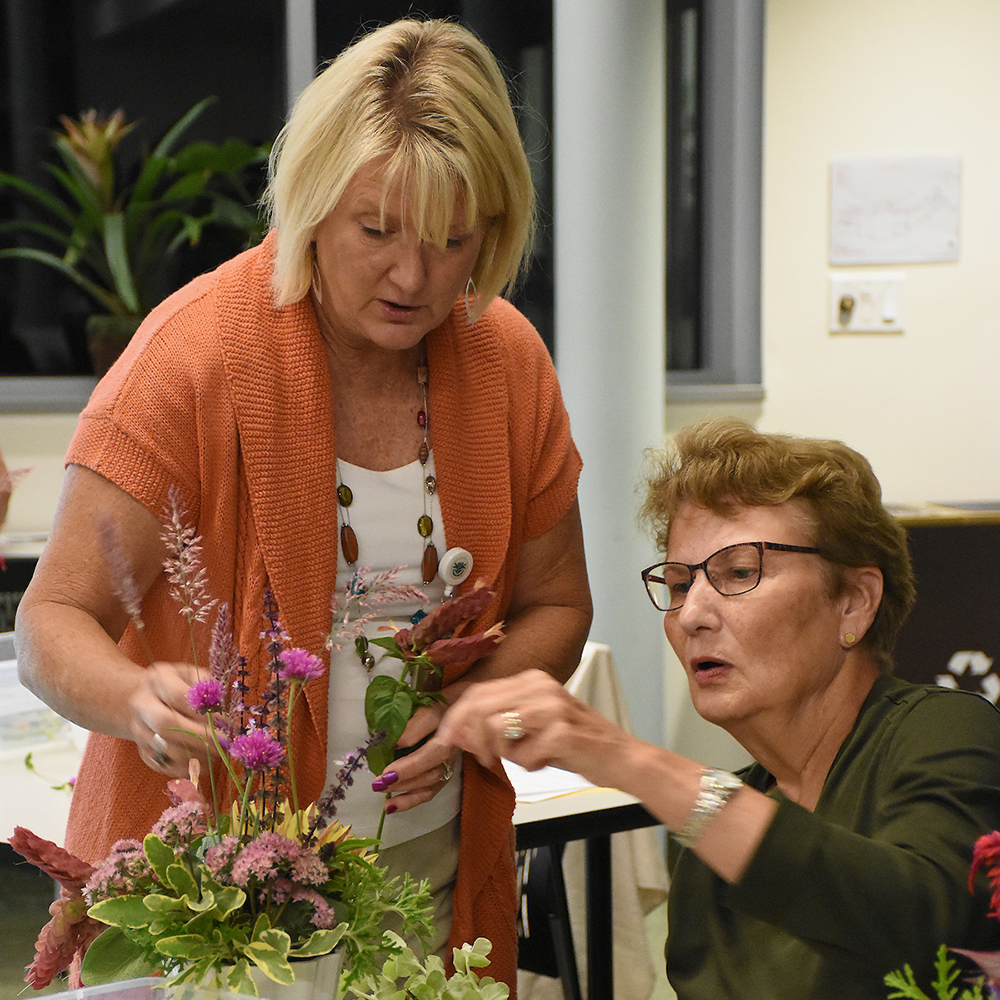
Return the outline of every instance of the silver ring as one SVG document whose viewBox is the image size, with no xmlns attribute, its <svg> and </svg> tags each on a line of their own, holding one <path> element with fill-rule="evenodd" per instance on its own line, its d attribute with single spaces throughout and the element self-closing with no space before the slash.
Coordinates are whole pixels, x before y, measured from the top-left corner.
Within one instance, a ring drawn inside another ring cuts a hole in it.
<svg viewBox="0 0 1000 1000">
<path fill-rule="evenodd" d="M 448 760 L 444 760 L 441 765 L 443 772 L 443 782 L 446 783 L 451 779 L 454 773 L 453 767 Z"/>
<path fill-rule="evenodd" d="M 168 763 L 170 759 L 167 753 L 168 744 L 160 734 L 154 732 L 152 741 L 153 749 L 151 754 L 153 761 L 157 767 L 163 767 Z"/>
<path fill-rule="evenodd" d="M 507 711 L 502 713 L 502 717 L 504 721 L 503 734 L 506 739 L 513 742 L 522 739 L 526 734 L 520 714 L 516 711 Z"/>
</svg>

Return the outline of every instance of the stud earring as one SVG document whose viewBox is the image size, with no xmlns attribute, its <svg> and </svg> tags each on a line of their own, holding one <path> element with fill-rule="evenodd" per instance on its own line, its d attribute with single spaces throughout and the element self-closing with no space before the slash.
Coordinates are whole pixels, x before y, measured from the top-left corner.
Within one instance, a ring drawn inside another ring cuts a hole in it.
<svg viewBox="0 0 1000 1000">
<path fill-rule="evenodd" d="M 856 641 L 856 637 L 854 633 L 849 632 L 844 635 L 844 640 L 847 645 L 853 645 Z"/>
</svg>

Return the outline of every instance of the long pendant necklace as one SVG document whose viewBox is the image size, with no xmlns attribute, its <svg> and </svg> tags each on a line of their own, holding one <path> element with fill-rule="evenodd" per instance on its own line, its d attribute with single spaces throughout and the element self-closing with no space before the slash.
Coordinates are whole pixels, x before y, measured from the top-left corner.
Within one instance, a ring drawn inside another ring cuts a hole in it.
<svg viewBox="0 0 1000 1000">
<path fill-rule="evenodd" d="M 424 544 L 421 561 L 421 577 L 424 584 L 428 584 L 434 580 L 438 570 L 438 553 L 431 539 L 434 525 L 428 510 L 429 499 L 436 491 L 437 486 L 435 477 L 427 472 L 426 468 L 430 453 L 428 441 L 429 421 L 428 390 L 428 367 L 423 348 L 417 366 L 417 381 L 421 391 L 422 406 L 417 415 L 417 423 L 424 433 L 417 455 L 422 471 L 422 487 L 423 511 L 417 520 L 417 531 Z M 339 482 L 337 489 L 338 504 L 341 515 L 340 546 L 346 562 L 355 569 L 359 555 L 358 539 L 350 523 L 350 507 L 353 502 L 353 492 L 343 481 L 339 461 L 337 467 Z"/>
</svg>

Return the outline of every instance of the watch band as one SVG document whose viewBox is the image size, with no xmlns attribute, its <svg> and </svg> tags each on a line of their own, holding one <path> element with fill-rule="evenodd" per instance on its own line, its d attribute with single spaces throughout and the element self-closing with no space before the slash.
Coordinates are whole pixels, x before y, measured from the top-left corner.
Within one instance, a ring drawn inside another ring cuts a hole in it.
<svg viewBox="0 0 1000 1000">
<path fill-rule="evenodd" d="M 677 840 L 685 847 L 692 847 L 733 794 L 743 786 L 743 782 L 732 773 L 720 769 L 703 768 L 700 777 L 700 790 L 682 828 L 676 835 Z"/>
</svg>

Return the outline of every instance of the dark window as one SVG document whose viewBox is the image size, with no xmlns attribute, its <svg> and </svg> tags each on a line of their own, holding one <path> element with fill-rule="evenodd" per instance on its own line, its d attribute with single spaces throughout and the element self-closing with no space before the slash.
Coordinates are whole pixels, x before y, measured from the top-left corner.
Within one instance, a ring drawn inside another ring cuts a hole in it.
<svg viewBox="0 0 1000 1000">
<path fill-rule="evenodd" d="M 138 165 L 143 144 L 150 146 L 183 114 L 204 96 L 218 97 L 184 138 L 220 142 L 232 136 L 256 143 L 270 142 L 280 128 L 287 110 L 283 4 L 278 0 L 47 0 L 43 2 L 5 3 L 5 29 L 0 47 L 0 169 L 45 185 L 49 177 L 40 164 L 53 158 L 49 139 L 62 114 L 73 117 L 93 106 L 104 116 L 121 107 L 137 127 L 121 144 L 122 155 Z M 551 348 L 553 325 L 551 213 L 551 106 L 552 0 L 491 0 L 421 4 L 367 0 L 318 0 L 316 7 L 317 66 L 335 56 L 362 28 L 412 12 L 461 19 L 494 49 L 509 74 L 536 173 L 542 224 L 530 273 L 514 300 L 533 321 Z M 84 330 L 85 318 L 96 309 L 85 293 L 39 264 L 0 260 L 0 375 L 69 375 L 90 373 Z M 238 251 L 221 239 L 208 239 L 180 266 L 171 283 L 174 287 Z M 0 222 L 21 210 L 11 196 L 0 191 Z M 0 233 L 0 246 L 15 245 L 12 236 Z"/>
</svg>

